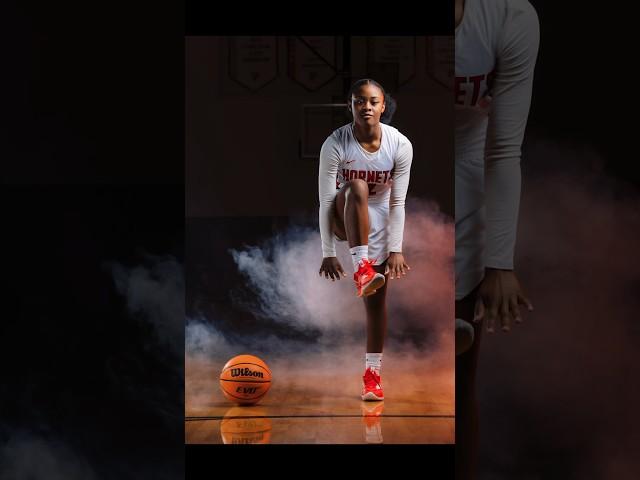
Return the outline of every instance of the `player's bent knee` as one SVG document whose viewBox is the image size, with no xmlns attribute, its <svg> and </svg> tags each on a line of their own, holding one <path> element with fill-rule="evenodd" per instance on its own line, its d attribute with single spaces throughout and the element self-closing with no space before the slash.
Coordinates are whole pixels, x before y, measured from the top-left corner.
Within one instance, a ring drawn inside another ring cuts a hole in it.
<svg viewBox="0 0 640 480">
<path fill-rule="evenodd" d="M 347 185 L 346 197 L 358 201 L 367 200 L 369 191 L 368 184 L 364 180 L 360 179 L 356 179 L 349 181 Z"/>
</svg>

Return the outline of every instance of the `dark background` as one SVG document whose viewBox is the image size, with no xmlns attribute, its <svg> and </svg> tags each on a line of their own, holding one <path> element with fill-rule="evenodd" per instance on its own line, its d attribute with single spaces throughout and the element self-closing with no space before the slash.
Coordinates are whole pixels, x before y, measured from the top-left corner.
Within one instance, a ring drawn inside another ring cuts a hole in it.
<svg viewBox="0 0 640 480">
<path fill-rule="evenodd" d="M 303 140 L 311 138 L 317 141 L 304 148 L 318 153 L 322 142 L 337 128 L 352 121 L 346 107 L 347 92 L 357 79 L 370 77 L 378 81 L 397 102 L 397 110 L 390 123 L 412 141 L 414 153 L 408 195 L 435 201 L 446 215 L 453 216 L 453 132 L 448 126 L 452 123 L 453 109 L 448 101 L 447 88 L 427 74 L 427 36 L 409 37 L 414 43 L 413 76 L 400 85 L 401 75 L 387 72 L 392 64 L 378 64 L 367 60 L 369 36 L 334 36 L 336 47 L 335 76 L 324 85 L 310 91 L 290 77 L 288 45 L 304 37 L 276 35 L 278 76 L 255 91 L 241 85 L 233 72 L 235 63 L 232 59 L 233 36 L 190 36 L 186 38 L 185 112 L 186 116 L 186 211 L 188 217 L 239 216 L 280 216 L 317 217 L 318 201 L 318 158 L 304 158 L 301 154 Z M 306 122 L 302 119 L 303 105 L 343 103 L 345 108 L 334 110 L 334 121 L 317 119 Z"/>
<path fill-rule="evenodd" d="M 628 180 L 638 186 L 640 181 L 640 165 L 632 158 L 635 124 L 634 117 L 638 101 L 634 91 L 633 82 L 629 83 L 628 59 L 632 33 L 624 12 L 611 8 L 578 2 L 557 2 L 546 0 L 530 0 L 539 15 L 541 41 L 534 82 L 534 92 L 528 129 L 557 141 L 565 141 L 577 146 L 594 147 L 604 160 L 605 174 Z"/>
<path fill-rule="evenodd" d="M 118 290 L 108 264 L 114 261 L 126 268 L 154 263 L 147 256 L 167 256 L 184 263 L 183 59 L 183 10 L 179 4 L 171 7 L 156 6 L 153 12 L 117 7 L 103 8 L 44 4 L 37 8 L 24 4 L 9 11 L 3 57 L 0 157 L 2 161 L 0 195 L 2 262 L 2 317 L 0 323 L 0 478 L 100 479 L 105 478 L 180 478 L 184 475 L 183 424 L 183 386 L 181 357 L 156 347 L 153 328 L 127 308 L 127 296 Z M 183 337 L 173 340 L 183 346 Z"/>
</svg>

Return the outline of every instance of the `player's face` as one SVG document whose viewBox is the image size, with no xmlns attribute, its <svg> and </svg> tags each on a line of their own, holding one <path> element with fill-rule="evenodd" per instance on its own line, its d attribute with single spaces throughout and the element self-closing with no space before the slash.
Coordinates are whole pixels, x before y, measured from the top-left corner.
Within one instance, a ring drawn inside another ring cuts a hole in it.
<svg viewBox="0 0 640 480">
<path fill-rule="evenodd" d="M 379 123 L 381 115 L 385 108 L 383 92 L 376 86 L 369 84 L 365 84 L 352 94 L 351 101 L 351 111 L 356 123 L 363 126 L 371 126 Z"/>
</svg>

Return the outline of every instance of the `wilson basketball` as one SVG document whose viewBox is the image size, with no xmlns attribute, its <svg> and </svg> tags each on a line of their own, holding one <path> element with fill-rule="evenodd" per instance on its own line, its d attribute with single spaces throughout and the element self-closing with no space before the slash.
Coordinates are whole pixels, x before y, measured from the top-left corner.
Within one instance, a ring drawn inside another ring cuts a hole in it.
<svg viewBox="0 0 640 480">
<path fill-rule="evenodd" d="M 271 384 L 271 371 L 263 360 L 253 355 L 239 355 L 229 360 L 224 366 L 220 375 L 220 385 L 226 398 L 233 402 L 242 405 L 249 405 L 257 403 L 265 396 L 269 389 Z"/>
</svg>

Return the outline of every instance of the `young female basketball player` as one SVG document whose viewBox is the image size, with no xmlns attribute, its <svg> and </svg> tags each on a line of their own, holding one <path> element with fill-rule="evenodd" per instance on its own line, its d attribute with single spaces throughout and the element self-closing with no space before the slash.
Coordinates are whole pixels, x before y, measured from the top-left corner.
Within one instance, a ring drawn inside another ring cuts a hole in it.
<svg viewBox="0 0 640 480">
<path fill-rule="evenodd" d="M 413 153 L 411 142 L 396 129 L 380 121 L 390 121 L 384 115 L 387 109 L 394 106 L 380 84 L 370 79 L 363 79 L 354 83 L 348 95 L 348 106 L 354 121 L 334 131 L 323 144 L 320 155 L 319 178 L 319 197 L 320 203 L 319 220 L 322 243 L 323 260 L 318 274 L 334 281 L 346 275 L 336 256 L 334 240 L 347 240 L 352 259 L 357 296 L 364 299 L 367 322 L 367 344 L 362 400 L 383 400 L 380 373 L 387 318 L 386 302 L 387 278 L 400 279 L 409 269 L 402 252 L 402 245 L 405 214 L 404 207 Z"/>
<path fill-rule="evenodd" d="M 533 75 L 539 41 L 539 27 L 536 12 L 527 0 L 455 0 L 456 23 L 455 38 L 455 217 L 456 319 L 456 336 L 473 333 L 473 342 L 455 342 L 471 346 L 456 357 L 456 479 L 470 479 L 474 477 L 477 446 L 477 407 L 475 397 L 475 378 L 482 326 L 491 334 L 499 323 L 504 332 L 509 332 L 513 321 L 521 323 L 520 305 L 532 310 L 531 302 L 525 297 L 515 272 L 513 263 L 520 194 L 520 166 L 521 148 L 530 105 Z M 468 322 L 475 322 L 472 330 Z"/>
</svg>

